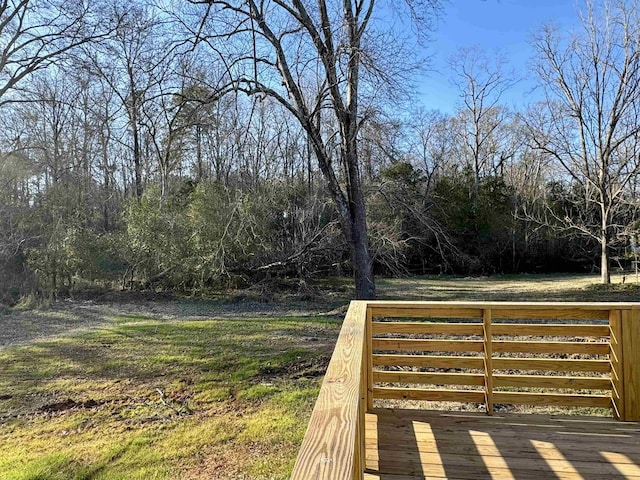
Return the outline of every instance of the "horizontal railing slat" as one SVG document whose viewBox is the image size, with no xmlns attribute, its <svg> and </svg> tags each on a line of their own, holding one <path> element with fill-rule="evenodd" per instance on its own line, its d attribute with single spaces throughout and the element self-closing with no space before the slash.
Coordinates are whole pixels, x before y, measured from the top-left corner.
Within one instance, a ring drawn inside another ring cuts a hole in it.
<svg viewBox="0 0 640 480">
<path fill-rule="evenodd" d="M 608 320 L 608 310 L 597 310 L 573 308 L 569 307 L 565 308 L 548 308 L 497 308 L 492 310 L 493 318 L 504 319 L 557 319 L 580 320 Z"/>
<path fill-rule="evenodd" d="M 410 355 L 373 354 L 373 366 L 399 366 L 429 368 L 455 368 L 482 369 L 483 365 L 483 361 L 482 357 L 444 356 Z"/>
<path fill-rule="evenodd" d="M 484 402 L 484 393 L 481 391 L 455 390 L 420 389 L 414 388 L 376 387 L 375 387 L 374 386 L 373 393 L 376 398 L 386 399 L 407 400 L 430 401 L 472 402 L 479 403 Z"/>
<path fill-rule="evenodd" d="M 552 406 L 583 407 L 588 407 L 611 408 L 611 399 L 610 395 L 588 395 L 539 393 L 519 392 L 504 392 L 494 391 L 493 395 L 495 404 L 496 403 L 535 405 Z"/>
<path fill-rule="evenodd" d="M 470 301 L 401 301 L 380 300 L 376 301 L 367 301 L 368 307 L 373 310 L 380 308 L 401 309 L 483 309 L 489 308 L 493 310 L 536 310 L 541 312 L 547 310 L 598 311 L 621 310 L 632 310 L 636 304 L 625 302 L 492 302 Z"/>
<path fill-rule="evenodd" d="M 493 374 L 494 387 L 546 388 L 567 389 L 611 390 L 611 382 L 609 378 L 603 377 L 592 377 L 558 376 L 533 375 Z"/>
<path fill-rule="evenodd" d="M 502 357 L 493 359 L 493 366 L 495 370 L 532 370 L 562 372 L 591 372 L 608 373 L 610 370 L 610 362 L 607 360 L 593 360 L 587 359 L 583 360 L 563 359 L 531 358 L 508 358 Z"/>
<path fill-rule="evenodd" d="M 420 384 L 443 385 L 475 385 L 479 386 L 484 385 L 484 375 L 480 374 L 449 373 L 439 372 L 405 372 L 385 371 L 373 370 L 373 382 L 397 383 Z"/>
<path fill-rule="evenodd" d="M 608 373 L 610 369 L 609 360 L 576 360 L 536 358 L 493 358 L 493 366 L 495 370 L 527 370 L 581 372 L 591 372 Z M 400 366 L 430 368 L 452 368 L 483 369 L 483 359 L 479 357 L 445 356 L 373 354 L 373 366 Z"/>
<path fill-rule="evenodd" d="M 609 325 L 603 325 L 560 324 L 521 324 L 499 323 L 492 324 L 493 336 L 505 335 L 518 336 L 563 336 L 586 337 L 604 337 L 609 335 Z"/>
<path fill-rule="evenodd" d="M 440 308 L 436 307 L 433 308 L 429 307 L 426 308 L 414 307 L 405 308 L 401 307 L 394 307 L 376 306 L 371 308 L 373 318 L 383 317 L 388 318 L 478 318 L 482 317 L 482 308 L 467 308 L 445 307 Z"/>
<path fill-rule="evenodd" d="M 412 339 L 385 339 L 373 338 L 372 345 L 373 350 L 421 351 L 456 352 L 483 352 L 483 341 L 463 340 L 434 340 Z"/>
<path fill-rule="evenodd" d="M 551 353 L 602 355 L 607 355 L 609 352 L 609 343 L 601 342 L 567 342 L 523 341 L 492 341 L 493 351 L 497 353 L 509 352 L 516 353 Z"/>
<path fill-rule="evenodd" d="M 372 323 L 372 331 L 373 335 L 384 334 L 439 334 L 462 335 L 482 335 L 482 323 L 452 323 L 430 322 L 382 322 L 376 321 Z"/>
</svg>

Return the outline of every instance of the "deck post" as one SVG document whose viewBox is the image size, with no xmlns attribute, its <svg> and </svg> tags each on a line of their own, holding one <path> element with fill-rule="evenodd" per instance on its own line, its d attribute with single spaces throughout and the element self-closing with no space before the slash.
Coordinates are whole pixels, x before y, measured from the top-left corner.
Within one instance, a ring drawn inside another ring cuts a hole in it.
<svg viewBox="0 0 640 480">
<path fill-rule="evenodd" d="M 365 441 L 366 417 L 368 397 L 368 388 L 367 384 L 369 376 L 367 372 L 368 358 L 369 357 L 366 338 L 365 338 L 362 353 L 362 364 L 360 390 L 360 402 L 357 423 L 357 432 L 355 448 L 356 456 L 356 460 L 354 463 L 354 471 L 353 478 L 356 480 L 363 480 L 366 463 L 366 450 Z M 367 327 L 365 324 L 365 337 L 367 332 Z"/>
<path fill-rule="evenodd" d="M 493 370 L 492 359 L 493 355 L 492 338 L 492 317 L 491 308 L 486 308 L 483 312 L 483 325 L 484 347 L 484 353 L 485 401 L 486 413 L 489 415 L 493 415 Z"/>
<path fill-rule="evenodd" d="M 365 455 L 364 446 L 365 418 L 365 366 L 366 350 L 365 329 L 367 304 L 363 301 L 352 301 L 347 312 L 330 361 L 295 464 L 290 480 L 362 480 L 364 476 Z"/>
<path fill-rule="evenodd" d="M 373 409 L 373 350 L 372 345 L 373 341 L 372 324 L 372 312 L 370 307 L 367 307 L 366 314 L 366 323 L 365 327 L 366 345 L 365 351 L 366 358 L 364 364 L 366 371 L 366 386 L 365 390 L 366 398 L 366 411 L 368 412 Z"/>
<path fill-rule="evenodd" d="M 622 419 L 625 421 L 640 421 L 640 305 L 635 305 L 629 310 L 622 310 L 621 315 L 622 366 L 623 394 L 624 415 Z"/>
<path fill-rule="evenodd" d="M 624 386 L 622 352 L 622 310 L 610 310 L 609 315 L 610 339 L 610 352 L 609 354 L 611 366 L 611 384 L 612 406 L 614 415 L 618 420 L 625 421 L 624 396 Z"/>
</svg>

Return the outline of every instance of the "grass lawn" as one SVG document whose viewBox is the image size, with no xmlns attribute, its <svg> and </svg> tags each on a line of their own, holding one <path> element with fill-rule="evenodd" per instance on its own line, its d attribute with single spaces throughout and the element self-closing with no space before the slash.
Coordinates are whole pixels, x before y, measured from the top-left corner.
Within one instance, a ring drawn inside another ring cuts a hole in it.
<svg viewBox="0 0 640 480">
<path fill-rule="evenodd" d="M 195 300 L 153 301 L 126 306 L 109 304 L 101 318 L 83 325 L 84 310 L 60 304 L 48 312 L 10 312 L 0 317 L 0 480 L 71 479 L 283 479 L 288 478 L 340 326 L 341 318 L 312 316 L 347 303 L 350 281 L 328 279 L 320 288 L 328 293 L 311 303 L 303 298 L 270 299 L 263 312 L 259 304 L 246 299 L 228 304 Z M 614 277 L 615 286 L 599 288 L 597 276 L 558 275 L 550 276 L 523 275 L 482 278 L 439 278 L 379 279 L 379 298 L 421 300 L 510 300 L 639 301 L 638 286 Z"/>
<path fill-rule="evenodd" d="M 335 320 L 302 318 L 180 321 L 159 321 L 142 318 L 115 318 L 110 326 L 0 351 L 0 479 L 21 479 L 279 479 L 287 479 L 340 324 Z"/>
<path fill-rule="evenodd" d="M 545 275 L 522 274 L 520 275 L 498 275 L 487 277 L 418 277 L 394 279 L 381 279 L 377 281 L 378 292 L 380 299 L 388 299 L 450 301 L 462 300 L 475 301 L 579 301 L 583 302 L 640 301 L 640 284 L 636 283 L 635 275 L 611 275 L 611 285 L 600 285 L 600 275 L 559 274 Z"/>
</svg>

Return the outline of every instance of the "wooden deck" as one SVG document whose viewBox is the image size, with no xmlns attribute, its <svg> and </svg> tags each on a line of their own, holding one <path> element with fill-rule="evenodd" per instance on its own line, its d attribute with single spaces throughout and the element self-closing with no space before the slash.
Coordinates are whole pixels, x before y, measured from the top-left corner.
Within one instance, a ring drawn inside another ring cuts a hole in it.
<svg viewBox="0 0 640 480">
<path fill-rule="evenodd" d="M 475 480 L 486 479 L 503 480 L 518 479 L 640 479 L 640 423 L 622 423 L 610 418 L 592 417 L 508 414 L 488 416 L 482 413 L 444 412 L 375 409 L 366 414 L 365 444 L 366 454 L 365 480 L 471 479 Z"/>
<path fill-rule="evenodd" d="M 480 479 L 640 479 L 640 303 L 415 302 L 354 301 L 350 304 L 292 473 L 291 480 L 355 480 Z M 487 413 L 426 412 L 418 410 L 378 410 L 376 400 L 400 402 L 391 404 L 409 406 L 405 401 L 453 402 L 483 404 Z M 501 405 L 585 408 L 616 418 L 524 415 L 500 415 Z"/>
</svg>

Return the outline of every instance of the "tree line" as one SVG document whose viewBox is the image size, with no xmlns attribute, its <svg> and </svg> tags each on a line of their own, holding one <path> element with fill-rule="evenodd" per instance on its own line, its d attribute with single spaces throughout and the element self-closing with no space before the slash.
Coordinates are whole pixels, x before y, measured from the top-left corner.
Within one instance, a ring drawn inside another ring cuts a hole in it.
<svg viewBox="0 0 640 480">
<path fill-rule="evenodd" d="M 538 101 L 516 111 L 506 103 L 518 79 L 501 56 L 474 48 L 461 49 L 451 60 L 450 78 L 461 96 L 457 110 L 449 115 L 418 104 L 410 93 L 412 77 L 425 66 L 413 52 L 415 44 L 425 41 L 444 5 L 434 0 L 409 1 L 381 11 L 382 1 L 194 1 L 176 6 L 144 2 L 23 0 L 0 4 L 0 270 L 0 302 L 11 304 L 29 292 L 57 295 L 88 286 L 129 289 L 162 288 L 188 293 L 248 285 L 266 278 L 354 275 L 358 298 L 375 297 L 374 275 L 439 274 L 487 274 L 513 272 L 599 271 L 606 284 L 612 268 L 629 267 L 637 255 L 640 104 L 640 20 L 637 2 L 585 4 L 581 11 L 582 27 L 568 35 L 547 25 L 534 34 L 532 67 L 540 92 Z M 412 22 L 411 34 L 401 35 L 379 12 Z"/>
</svg>

